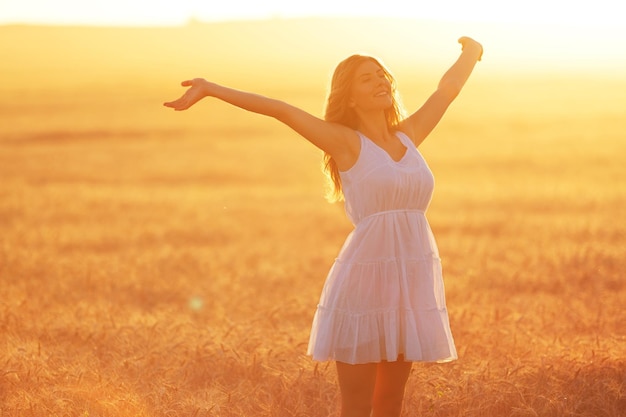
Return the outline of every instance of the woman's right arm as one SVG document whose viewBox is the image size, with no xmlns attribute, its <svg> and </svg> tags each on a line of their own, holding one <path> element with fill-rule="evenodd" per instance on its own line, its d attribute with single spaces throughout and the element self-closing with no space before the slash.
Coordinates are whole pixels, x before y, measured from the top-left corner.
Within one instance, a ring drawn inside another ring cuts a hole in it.
<svg viewBox="0 0 626 417">
<path fill-rule="evenodd" d="M 322 150 L 330 154 L 337 159 L 342 159 L 353 153 L 349 144 L 355 133 L 343 125 L 327 122 L 283 101 L 248 92 L 238 90 L 219 85 L 200 78 L 184 81 L 182 85 L 189 88 L 179 99 L 163 104 L 178 111 L 187 109 L 205 97 L 213 97 L 248 111 L 275 118 L 290 127 L 299 134 Z"/>
</svg>

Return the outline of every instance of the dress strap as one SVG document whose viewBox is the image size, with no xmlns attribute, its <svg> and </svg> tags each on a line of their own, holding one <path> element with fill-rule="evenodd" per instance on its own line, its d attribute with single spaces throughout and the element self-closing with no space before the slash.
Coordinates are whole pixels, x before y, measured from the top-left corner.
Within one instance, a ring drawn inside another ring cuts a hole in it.
<svg viewBox="0 0 626 417">
<path fill-rule="evenodd" d="M 403 144 L 409 148 L 415 148 L 415 144 L 413 142 L 404 132 L 398 130 L 397 132 L 396 130 L 396 135 L 400 140 Z"/>
</svg>

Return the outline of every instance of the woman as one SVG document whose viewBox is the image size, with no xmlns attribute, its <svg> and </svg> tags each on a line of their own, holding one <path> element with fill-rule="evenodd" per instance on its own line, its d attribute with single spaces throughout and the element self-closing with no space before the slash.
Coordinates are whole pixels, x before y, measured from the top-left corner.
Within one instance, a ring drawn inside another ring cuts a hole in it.
<svg viewBox="0 0 626 417">
<path fill-rule="evenodd" d="M 462 53 L 441 79 L 437 89 L 419 109 L 408 117 L 402 118 L 396 97 L 393 76 L 373 57 L 354 55 L 341 62 L 335 70 L 323 120 L 282 101 L 225 87 L 202 79 L 183 81 L 182 86 L 190 87 L 182 97 L 164 105 L 177 110 L 185 110 L 204 97 L 214 97 L 246 110 L 276 118 L 324 151 L 327 171 L 334 185 L 334 198 L 345 199 L 346 213 L 355 226 L 340 252 L 328 275 L 314 319 L 308 351 L 314 360 L 335 360 L 342 399 L 341 417 L 400 416 L 406 381 L 413 361 L 449 361 L 458 358 L 448 320 L 438 251 L 424 212 L 429 204 L 433 188 L 432 174 L 417 149 L 437 124 L 450 104 L 459 93 L 482 54 L 482 46 L 471 38 L 461 37 Z"/>
</svg>

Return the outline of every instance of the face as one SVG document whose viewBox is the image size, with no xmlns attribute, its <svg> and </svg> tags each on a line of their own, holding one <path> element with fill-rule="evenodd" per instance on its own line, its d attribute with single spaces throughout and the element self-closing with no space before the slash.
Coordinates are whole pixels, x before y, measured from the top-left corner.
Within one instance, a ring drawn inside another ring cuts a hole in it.
<svg viewBox="0 0 626 417">
<path fill-rule="evenodd" d="M 360 64 L 356 70 L 352 85 L 351 92 L 350 106 L 357 110 L 365 111 L 378 110 L 384 110 L 392 106 L 391 85 L 384 70 L 375 61 L 367 60 Z"/>
</svg>

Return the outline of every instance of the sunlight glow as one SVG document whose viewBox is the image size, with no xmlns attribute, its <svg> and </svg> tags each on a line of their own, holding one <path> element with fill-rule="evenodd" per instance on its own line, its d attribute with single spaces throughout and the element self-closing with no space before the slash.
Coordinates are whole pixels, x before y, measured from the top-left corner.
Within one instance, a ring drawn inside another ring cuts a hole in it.
<svg viewBox="0 0 626 417">
<path fill-rule="evenodd" d="M 74 0 L 60 0 L 53 2 L 46 0 L 5 0 L 0 3 L 0 23 L 37 23 L 103 25 L 171 25 L 182 24 L 191 19 L 211 21 L 235 19 L 239 20 L 254 18 L 318 16 L 365 16 L 398 17 L 454 21 L 489 22 L 548 23 L 587 26 L 616 26 L 620 24 L 619 3 L 611 0 L 600 0 L 588 2 L 528 0 L 524 2 L 506 2 L 490 0 L 463 1 L 419 2 L 400 0 L 390 0 L 381 5 L 381 1 L 363 0 L 357 3 L 322 0 L 301 2 L 290 0 L 268 0 L 261 2 L 250 0 L 233 0 L 226 2 L 219 2 L 196 0 L 180 0 L 175 2 L 162 0 L 94 0 L 90 1 Z"/>
<path fill-rule="evenodd" d="M 232 0 L 225 2 L 198 0 L 179 0 L 175 2 L 163 0 L 60 0 L 53 2 L 46 0 L 2 0 L 0 4 L 0 24 L 29 24 L 97 26 L 184 26 L 191 22 L 241 21 L 311 17 L 373 17 L 381 19 L 356 33 L 346 30 L 345 36 L 355 47 L 367 41 L 368 49 L 400 52 L 415 47 L 415 40 L 424 38 L 424 31 L 418 32 L 412 29 L 426 28 L 432 35 L 433 47 L 448 56 L 451 52 L 441 50 L 436 44 L 438 38 L 453 46 L 449 37 L 467 35 L 483 41 L 487 51 L 485 58 L 497 66 L 505 62 L 516 62 L 518 69 L 550 62 L 564 68 L 596 65 L 626 65 L 626 27 L 619 21 L 622 15 L 618 2 L 611 0 L 597 0 L 592 3 L 540 0 L 530 0 L 512 3 L 492 0 L 423 2 L 401 0 L 345 2 L 333 0 L 301 1 L 285 0 L 269 0 L 262 2 L 250 0 Z M 384 22 L 384 18 L 406 18 L 401 28 Z M 321 28 L 316 28 L 309 36 L 319 36 Z"/>
</svg>

